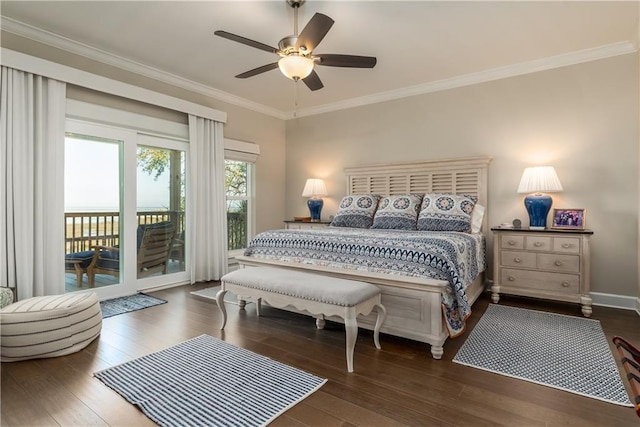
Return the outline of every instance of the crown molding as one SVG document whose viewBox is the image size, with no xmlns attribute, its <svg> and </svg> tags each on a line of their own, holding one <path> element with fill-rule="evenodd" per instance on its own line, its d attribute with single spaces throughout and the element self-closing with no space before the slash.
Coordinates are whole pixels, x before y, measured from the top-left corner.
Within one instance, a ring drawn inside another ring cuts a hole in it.
<svg viewBox="0 0 640 427">
<path fill-rule="evenodd" d="M 1 15 L 1 29 L 10 33 L 93 60 L 178 87 L 196 93 L 200 94 L 261 113 L 281 119 L 287 119 L 285 112 L 240 97 L 184 78 L 113 54 L 65 37 L 56 34 Z"/>
<path fill-rule="evenodd" d="M 637 52 L 638 48 L 631 42 L 625 41 L 555 56 L 534 60 L 446 79 L 375 94 L 309 108 L 302 108 L 297 111 L 294 117 L 294 112 L 289 112 L 288 119 L 292 119 L 378 103 L 408 97 L 425 94 L 492 81 L 588 62 Z"/>
<path fill-rule="evenodd" d="M 625 41 L 555 56 L 534 60 L 441 80 L 322 105 L 315 107 L 301 108 L 296 111 L 281 111 L 193 81 L 148 66 L 110 53 L 1 15 L 1 26 L 2 30 L 112 66 L 166 83 L 180 88 L 283 120 L 293 119 L 331 112 L 425 94 L 497 80 L 542 71 L 638 52 L 638 41 Z"/>
</svg>

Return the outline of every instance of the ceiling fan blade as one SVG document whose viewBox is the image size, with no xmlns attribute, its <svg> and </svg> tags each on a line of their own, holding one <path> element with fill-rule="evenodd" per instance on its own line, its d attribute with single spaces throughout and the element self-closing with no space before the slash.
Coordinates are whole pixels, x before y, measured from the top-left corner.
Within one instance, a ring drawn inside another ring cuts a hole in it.
<svg viewBox="0 0 640 427">
<path fill-rule="evenodd" d="M 252 47 L 269 52 L 273 53 L 277 53 L 278 49 L 256 41 L 234 34 L 222 30 L 218 30 L 214 32 L 214 34 L 221 37 Z"/>
<path fill-rule="evenodd" d="M 296 45 L 296 49 L 305 48 L 307 52 L 312 52 L 325 36 L 335 21 L 322 13 L 315 13 L 299 35 Z"/>
<path fill-rule="evenodd" d="M 248 71 L 237 75 L 234 77 L 239 78 L 243 79 L 250 77 L 269 71 L 273 69 L 278 68 L 278 63 L 276 62 L 277 63 L 268 64 Z"/>
<path fill-rule="evenodd" d="M 303 79 L 303 81 L 310 90 L 313 91 L 318 90 L 323 88 L 324 86 L 322 82 L 314 69 L 307 77 Z"/>
<path fill-rule="evenodd" d="M 376 64 L 378 60 L 374 57 L 337 54 L 322 54 L 320 55 L 313 55 L 317 58 L 319 58 L 318 64 L 326 66 L 341 67 L 366 68 L 373 68 Z"/>
</svg>

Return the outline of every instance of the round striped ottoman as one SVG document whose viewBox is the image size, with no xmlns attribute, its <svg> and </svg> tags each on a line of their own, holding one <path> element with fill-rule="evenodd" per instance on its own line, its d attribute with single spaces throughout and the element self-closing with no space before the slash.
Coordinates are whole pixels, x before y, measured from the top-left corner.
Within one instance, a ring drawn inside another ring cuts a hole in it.
<svg viewBox="0 0 640 427">
<path fill-rule="evenodd" d="M 95 292 L 87 293 L 34 297 L 14 303 L 0 309 L 0 361 L 8 362 L 39 358 L 57 357 L 73 353 L 85 347 L 101 333 L 102 317 L 99 301 Z"/>
</svg>

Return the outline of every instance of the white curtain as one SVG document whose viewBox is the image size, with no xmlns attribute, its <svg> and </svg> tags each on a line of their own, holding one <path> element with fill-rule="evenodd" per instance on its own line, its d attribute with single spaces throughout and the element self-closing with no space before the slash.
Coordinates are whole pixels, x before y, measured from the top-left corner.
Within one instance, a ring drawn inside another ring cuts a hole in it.
<svg viewBox="0 0 640 427">
<path fill-rule="evenodd" d="M 222 123 L 189 114 L 190 166 L 191 172 L 189 199 L 191 208 L 189 212 L 193 229 L 191 235 L 190 243 L 191 265 L 191 282 L 217 280 L 226 273 L 228 260 L 225 179 L 223 125 Z"/>
<path fill-rule="evenodd" d="M 64 140 L 66 83 L 2 66 L 1 71 L 0 94 L 0 286 L 16 287 L 18 300 L 35 296 L 59 294 L 64 292 L 64 200 L 63 196 L 64 180 Z"/>
</svg>

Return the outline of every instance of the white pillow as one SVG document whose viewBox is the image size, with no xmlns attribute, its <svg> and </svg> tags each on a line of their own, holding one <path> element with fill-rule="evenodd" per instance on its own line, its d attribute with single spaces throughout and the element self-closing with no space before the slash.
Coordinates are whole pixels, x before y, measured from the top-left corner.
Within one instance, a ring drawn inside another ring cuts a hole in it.
<svg viewBox="0 0 640 427">
<path fill-rule="evenodd" d="M 476 203 L 472 212 L 471 221 L 471 233 L 477 233 L 481 231 L 482 224 L 485 211 L 485 207 L 477 203 Z"/>
</svg>

